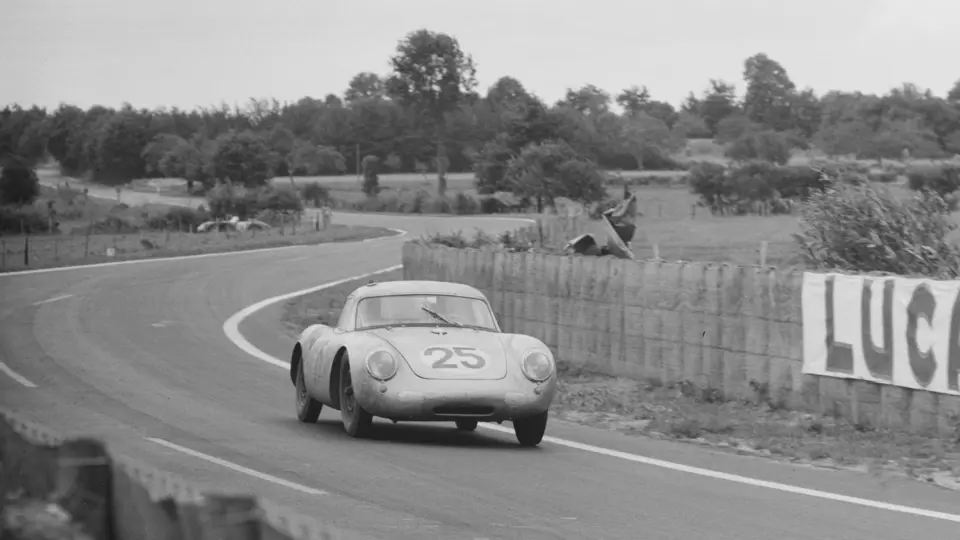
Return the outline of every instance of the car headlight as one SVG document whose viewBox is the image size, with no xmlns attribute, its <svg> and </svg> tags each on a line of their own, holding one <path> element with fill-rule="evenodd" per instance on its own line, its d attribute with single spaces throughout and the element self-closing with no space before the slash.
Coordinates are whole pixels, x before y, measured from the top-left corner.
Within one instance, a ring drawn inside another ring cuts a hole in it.
<svg viewBox="0 0 960 540">
<path fill-rule="evenodd" d="M 547 354 L 540 351 L 531 351 L 524 356 L 521 362 L 521 367 L 524 375 L 530 380 L 534 382 L 542 382 L 548 379 L 553 373 L 553 363 Z"/>
<path fill-rule="evenodd" d="M 394 356 L 387 351 L 380 349 L 372 352 L 368 355 L 365 363 L 368 373 L 374 378 L 381 381 L 385 381 L 393 377 L 397 372 L 398 368 L 398 364 Z"/>
</svg>

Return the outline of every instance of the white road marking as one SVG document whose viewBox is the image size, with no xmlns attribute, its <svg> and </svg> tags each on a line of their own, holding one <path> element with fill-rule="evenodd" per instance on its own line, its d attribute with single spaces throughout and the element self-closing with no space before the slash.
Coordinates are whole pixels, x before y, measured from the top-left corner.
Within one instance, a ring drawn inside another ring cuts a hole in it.
<svg viewBox="0 0 960 540">
<path fill-rule="evenodd" d="M 167 441 L 163 439 L 153 438 L 147 438 L 145 439 L 168 448 L 224 467 L 247 475 L 262 480 L 273 483 L 304 493 L 311 495 L 326 495 L 327 492 L 285 480 L 284 479 L 250 469 L 219 458 L 202 453 Z"/>
<path fill-rule="evenodd" d="M 54 297 L 44 300 L 33 303 L 34 306 L 38 306 L 44 304 L 50 303 L 65 299 L 70 298 L 74 296 L 73 294 L 66 294 Z"/>
<path fill-rule="evenodd" d="M 960 515 L 923 509 L 833 493 L 747 477 L 656 459 L 568 440 L 548 436 L 544 436 L 543 440 L 555 444 L 620 459 L 711 478 L 776 490 L 789 493 L 854 504 L 879 509 L 950 521 L 960 523 Z M 489 430 L 513 435 L 515 430 L 498 425 L 481 423 L 477 427 Z"/>
<path fill-rule="evenodd" d="M 403 265 L 396 265 L 383 269 L 326 283 L 310 288 L 266 299 L 247 307 L 228 318 L 223 325 L 223 331 L 227 338 L 246 353 L 269 364 L 284 368 L 289 368 L 289 363 L 276 358 L 257 348 L 244 337 L 239 330 L 239 324 L 246 318 L 258 311 L 270 305 L 281 301 L 337 286 L 347 282 L 401 269 Z"/>
<path fill-rule="evenodd" d="M 57 272 L 82 269 L 88 269 L 127 265 L 156 263 L 177 261 L 242 255 L 312 247 L 319 245 L 338 245 L 354 243 L 365 243 L 390 239 L 395 239 L 406 234 L 406 232 L 391 228 L 389 229 L 398 233 L 394 235 L 372 238 L 351 242 L 330 242 L 319 244 L 306 244 L 254 249 L 180 256 L 149 258 L 76 265 L 51 268 L 25 270 L 0 273 L 0 278 L 7 276 L 24 275 Z"/>
<path fill-rule="evenodd" d="M 676 463 L 553 437 L 545 436 L 543 440 L 550 443 L 596 454 L 675 471 L 789 493 L 823 499 L 849 503 L 872 508 L 960 523 L 960 514 L 953 514 L 856 497 L 774 482 Z M 276 358 L 260 350 L 243 337 L 238 329 L 240 323 L 255 312 L 276 302 L 330 288 L 355 279 L 360 279 L 380 273 L 402 268 L 402 264 L 380 270 L 332 282 L 271 298 L 266 299 L 247 307 L 231 316 L 223 326 L 224 333 L 237 346 L 245 352 L 269 364 L 289 369 L 289 363 Z M 480 423 L 477 427 L 503 433 L 514 434 L 513 429 L 493 424 Z"/>
<path fill-rule="evenodd" d="M 37 388 L 37 385 L 33 383 L 21 375 L 17 373 L 10 368 L 4 363 L 0 361 L 0 371 L 6 374 L 6 375 L 20 384 L 28 388 Z"/>
</svg>

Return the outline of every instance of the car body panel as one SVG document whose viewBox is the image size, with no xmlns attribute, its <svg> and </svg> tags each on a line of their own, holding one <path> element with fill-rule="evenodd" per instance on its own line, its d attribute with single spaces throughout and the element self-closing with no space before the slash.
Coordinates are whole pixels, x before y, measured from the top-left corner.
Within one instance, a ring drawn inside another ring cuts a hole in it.
<svg viewBox="0 0 960 540">
<path fill-rule="evenodd" d="M 502 342 L 503 334 L 467 328 L 445 327 L 402 327 L 390 329 L 380 328 L 366 331 L 394 347 L 415 375 L 425 379 L 502 379 L 506 376 L 507 351 Z"/>
<path fill-rule="evenodd" d="M 311 397 L 328 407 L 339 409 L 337 360 L 343 352 L 348 353 L 357 402 L 372 415 L 395 420 L 433 421 L 472 418 L 483 421 L 503 421 L 535 415 L 547 410 L 555 395 L 557 384 L 556 366 L 551 351 L 539 340 L 529 335 L 501 333 L 494 317 L 496 332 L 444 324 L 421 326 L 399 326 L 355 330 L 354 310 L 361 299 L 371 295 L 412 294 L 454 294 L 479 299 L 490 305 L 482 293 L 466 285 L 444 282 L 422 281 L 405 281 L 361 286 L 348 297 L 336 327 L 319 324 L 308 326 L 300 335 L 291 365 L 291 379 L 295 380 L 296 363 L 302 361 L 306 388 Z M 533 350 L 543 353 L 554 363 L 554 372 L 545 382 L 533 382 L 524 375 L 521 366 L 522 357 Z M 389 352 L 398 363 L 397 373 L 387 381 L 377 381 L 366 370 L 366 357 L 379 349 Z"/>
</svg>

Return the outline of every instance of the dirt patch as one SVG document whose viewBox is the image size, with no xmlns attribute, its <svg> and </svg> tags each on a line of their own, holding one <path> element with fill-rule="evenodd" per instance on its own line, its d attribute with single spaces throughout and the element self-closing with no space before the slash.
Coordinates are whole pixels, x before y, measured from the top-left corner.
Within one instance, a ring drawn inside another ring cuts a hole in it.
<svg viewBox="0 0 960 540">
<path fill-rule="evenodd" d="M 686 382 L 670 387 L 648 382 L 609 376 L 561 365 L 559 393 L 552 407 L 554 417 L 588 426 L 617 431 L 628 435 L 667 439 L 708 446 L 730 452 L 827 468 L 840 468 L 883 476 L 905 476 L 960 491 L 960 424 L 952 438 L 941 438 L 903 432 L 873 429 L 838 418 L 788 410 L 773 401 L 729 401 L 717 392 Z M 368 280 L 355 280 L 329 289 L 289 300 L 285 305 L 282 324 L 287 335 L 295 338 L 307 325 L 319 322 L 330 325 L 336 321 L 347 295 Z M 376 276 L 378 281 L 403 279 L 401 270 Z"/>
<path fill-rule="evenodd" d="M 870 428 L 838 418 L 788 410 L 773 402 L 727 401 L 716 391 L 701 389 L 686 381 L 671 387 L 572 369 L 561 370 L 561 389 L 554 405 L 557 416 L 569 421 L 635 435 L 692 442 L 738 453 L 832 468 L 841 468 L 882 475 L 901 475 L 960 490 L 960 425 L 953 437 L 945 438 Z"/>
</svg>

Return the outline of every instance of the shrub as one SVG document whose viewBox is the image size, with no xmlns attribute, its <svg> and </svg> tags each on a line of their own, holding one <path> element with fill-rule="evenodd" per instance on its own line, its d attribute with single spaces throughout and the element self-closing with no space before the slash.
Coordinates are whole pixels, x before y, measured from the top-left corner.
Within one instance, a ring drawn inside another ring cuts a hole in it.
<svg viewBox="0 0 960 540">
<path fill-rule="evenodd" d="M 40 186 L 39 181 L 33 169 L 27 164 L 20 160 L 14 160 L 2 168 L 0 175 L 0 204 L 15 205 L 21 205 L 28 204 L 35 200 L 40 194 Z"/>
<path fill-rule="evenodd" d="M 329 190 L 317 182 L 312 182 L 302 186 L 300 192 L 303 199 L 313 202 L 315 207 L 319 207 L 326 203 L 329 203 L 330 197 Z"/>
<path fill-rule="evenodd" d="M 942 166 L 915 168 L 909 171 L 907 175 L 909 188 L 916 191 L 925 190 L 932 190 L 942 197 L 955 192 L 960 188 L 960 167 L 949 165 Z"/>
<path fill-rule="evenodd" d="M 49 229 L 49 221 L 46 214 L 35 208 L 27 206 L 18 207 L 12 206 L 0 206 L 0 233 L 7 234 L 36 233 L 47 232 Z"/>
<path fill-rule="evenodd" d="M 179 207 L 175 206 L 168 209 L 164 214 L 152 217 L 147 221 L 147 227 L 151 229 L 186 231 L 194 230 L 198 226 L 211 218 L 208 212 L 201 206 L 195 210 L 188 207 Z"/>
<path fill-rule="evenodd" d="M 379 191 L 379 172 L 380 160 L 375 156 L 369 155 L 364 157 L 361 164 L 362 168 L 363 178 L 362 190 L 368 197 L 376 195 Z"/>
<path fill-rule="evenodd" d="M 957 227 L 946 214 L 947 202 L 933 190 L 923 190 L 908 200 L 902 200 L 883 187 L 869 184 L 851 185 L 837 183 L 824 191 L 813 193 L 802 207 L 801 233 L 794 235 L 808 264 L 816 269 L 858 272 L 884 272 L 906 275 L 920 275 L 944 279 L 955 279 L 960 271 L 960 249 L 946 240 L 947 235 Z"/>
<path fill-rule="evenodd" d="M 787 139 L 783 134 L 770 130 L 761 131 L 747 131 L 735 139 L 725 153 L 726 156 L 736 161 L 762 160 L 784 166 L 789 161 L 791 148 Z"/>
</svg>

